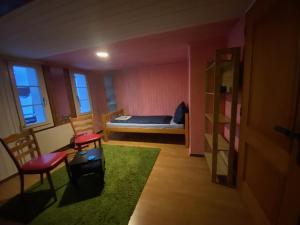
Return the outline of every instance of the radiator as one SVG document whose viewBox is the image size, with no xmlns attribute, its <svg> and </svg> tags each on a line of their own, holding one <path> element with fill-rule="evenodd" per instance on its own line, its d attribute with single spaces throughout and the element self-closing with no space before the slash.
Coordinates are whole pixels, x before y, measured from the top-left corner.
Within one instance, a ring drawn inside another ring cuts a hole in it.
<svg viewBox="0 0 300 225">
<path fill-rule="evenodd" d="M 74 134 L 71 126 L 70 123 L 62 125 L 42 131 L 36 133 L 37 140 L 41 151 L 43 153 L 48 153 L 59 149 L 69 144 L 70 140 L 70 139 L 73 135 Z"/>
</svg>

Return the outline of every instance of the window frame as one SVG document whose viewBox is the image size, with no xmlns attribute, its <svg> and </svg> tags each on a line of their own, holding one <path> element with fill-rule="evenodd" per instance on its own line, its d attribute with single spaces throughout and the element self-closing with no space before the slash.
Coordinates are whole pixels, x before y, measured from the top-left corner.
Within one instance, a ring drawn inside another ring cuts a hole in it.
<svg viewBox="0 0 300 225">
<path fill-rule="evenodd" d="M 76 114 L 78 116 L 86 115 L 91 114 L 93 113 L 93 109 L 91 97 L 90 90 L 90 88 L 86 72 L 78 71 L 71 71 L 70 74 L 71 83 L 72 89 L 73 99 L 75 104 Z M 80 74 L 85 76 L 87 86 L 88 96 L 90 107 L 90 112 L 82 113 L 80 111 L 80 107 L 79 100 L 77 92 L 77 88 L 75 82 L 75 74 Z"/>
<path fill-rule="evenodd" d="M 45 81 L 43 72 L 41 66 L 36 64 L 21 63 L 17 62 L 9 62 L 8 65 L 9 74 L 13 93 L 15 102 L 22 131 L 24 129 L 28 129 L 32 128 L 36 131 L 42 130 L 48 128 L 53 127 L 54 125 L 52 114 L 51 107 L 49 100 Z M 36 124 L 28 125 L 26 125 L 25 119 L 24 117 L 22 108 L 17 89 L 15 77 L 13 69 L 13 66 L 17 66 L 28 67 L 35 69 L 37 73 L 37 77 L 39 82 L 40 90 L 45 105 L 44 106 L 46 118 L 47 120 L 44 122 Z"/>
</svg>

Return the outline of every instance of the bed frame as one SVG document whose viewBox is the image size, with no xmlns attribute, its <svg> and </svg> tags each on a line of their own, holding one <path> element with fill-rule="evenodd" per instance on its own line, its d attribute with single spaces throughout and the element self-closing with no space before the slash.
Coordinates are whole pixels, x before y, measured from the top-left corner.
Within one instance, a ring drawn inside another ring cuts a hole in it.
<svg viewBox="0 0 300 225">
<path fill-rule="evenodd" d="M 185 135 L 185 146 L 188 147 L 189 145 L 189 115 L 187 112 L 185 115 L 185 123 L 184 128 L 143 128 L 137 127 L 139 128 L 121 127 L 107 127 L 106 124 L 108 122 L 112 119 L 112 117 L 124 115 L 124 110 L 122 109 L 117 111 L 108 113 L 102 115 L 102 122 L 104 130 L 104 140 L 107 141 L 111 132 L 119 132 L 140 133 L 149 133 L 170 134 L 181 134 Z"/>
</svg>

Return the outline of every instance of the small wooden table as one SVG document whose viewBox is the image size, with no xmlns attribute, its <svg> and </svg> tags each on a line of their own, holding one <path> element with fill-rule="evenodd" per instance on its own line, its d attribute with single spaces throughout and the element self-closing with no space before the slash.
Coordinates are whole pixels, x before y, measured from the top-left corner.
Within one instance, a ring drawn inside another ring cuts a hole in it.
<svg viewBox="0 0 300 225">
<path fill-rule="evenodd" d="M 85 133 L 87 134 L 83 134 L 75 136 L 75 146 L 78 146 L 78 150 L 80 151 L 82 150 L 82 146 L 94 142 L 95 148 L 97 148 L 96 144 L 97 140 L 99 144 L 99 148 L 101 148 L 101 139 L 103 135 L 101 134 L 89 133 Z"/>
</svg>

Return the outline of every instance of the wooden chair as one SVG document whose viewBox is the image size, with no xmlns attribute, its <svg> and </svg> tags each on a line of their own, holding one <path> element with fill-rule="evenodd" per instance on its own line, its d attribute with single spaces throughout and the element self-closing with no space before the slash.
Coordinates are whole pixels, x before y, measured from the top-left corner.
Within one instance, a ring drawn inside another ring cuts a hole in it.
<svg viewBox="0 0 300 225">
<path fill-rule="evenodd" d="M 94 128 L 93 123 L 93 114 L 89 114 L 87 115 L 81 116 L 74 118 L 70 117 L 70 122 L 74 132 L 75 136 L 74 140 L 75 144 L 75 147 L 78 147 L 79 152 L 83 148 L 81 147 L 90 143 L 94 143 L 96 149 L 96 144 L 97 140 L 99 144 L 99 149 L 101 146 L 101 140 L 102 136 L 101 134 L 97 134 Z"/>
<path fill-rule="evenodd" d="M 13 134 L 5 138 L 0 138 L 0 140 L 4 147 L 15 164 L 18 170 L 20 178 L 21 196 L 24 192 L 24 174 L 40 174 L 41 182 L 43 184 L 43 174 L 46 173 L 50 187 L 51 191 L 52 190 L 55 201 L 57 200 L 57 198 L 53 183 L 51 177 L 50 171 L 56 167 L 64 161 L 66 166 L 67 171 L 70 179 L 69 168 L 67 158 L 67 152 L 57 152 L 45 154 L 41 154 L 35 135 L 32 129 L 30 129 L 18 134 Z"/>
</svg>

